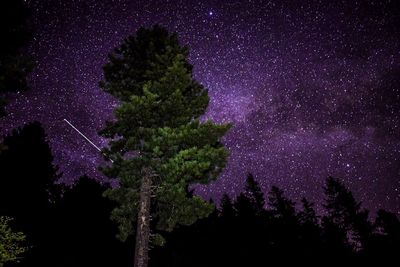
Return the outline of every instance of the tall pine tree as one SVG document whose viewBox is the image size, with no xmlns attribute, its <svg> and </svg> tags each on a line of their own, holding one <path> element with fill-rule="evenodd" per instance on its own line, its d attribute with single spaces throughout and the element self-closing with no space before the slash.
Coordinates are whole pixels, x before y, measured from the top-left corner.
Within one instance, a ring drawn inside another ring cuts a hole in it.
<svg viewBox="0 0 400 267">
<path fill-rule="evenodd" d="M 103 89 L 121 101 L 115 112 L 116 120 L 108 122 L 100 134 L 114 140 L 110 142 L 110 148 L 105 151 L 114 161 L 113 165 L 101 168 L 108 177 L 118 178 L 120 187 L 106 191 L 105 195 L 119 204 L 112 212 L 112 217 L 119 225 L 119 238 L 124 240 L 134 232 L 134 224 L 137 224 L 135 256 L 135 267 L 147 267 L 150 235 L 150 218 L 158 230 L 171 231 L 177 224 L 188 225 L 212 212 L 214 206 L 197 196 L 189 196 L 188 191 L 189 184 L 200 183 L 206 184 L 216 179 L 225 166 L 228 152 L 220 141 L 231 125 L 217 125 L 210 121 L 202 123 L 199 119 L 205 112 L 209 102 L 208 91 L 192 77 L 192 67 L 188 61 L 188 49 L 180 45 L 176 34 L 170 34 L 161 26 L 155 26 L 150 29 L 140 28 L 136 35 L 128 37 L 109 57 L 109 61 L 104 68 L 104 79 L 100 84 Z M 162 243 L 164 239 L 159 235 L 154 235 L 153 242 Z"/>
</svg>

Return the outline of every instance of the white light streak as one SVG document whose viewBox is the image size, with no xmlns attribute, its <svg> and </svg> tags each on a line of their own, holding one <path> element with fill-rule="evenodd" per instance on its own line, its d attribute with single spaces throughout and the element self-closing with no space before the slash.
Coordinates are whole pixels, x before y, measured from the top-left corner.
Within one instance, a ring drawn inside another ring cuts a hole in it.
<svg viewBox="0 0 400 267">
<path fill-rule="evenodd" d="M 86 140 L 94 147 L 100 152 L 102 152 L 100 148 L 96 145 L 87 137 L 73 125 L 66 119 L 64 118 L 63 120 L 77 132 Z M 113 160 L 109 158 L 103 153 L 113 164 L 114 161 Z"/>
</svg>

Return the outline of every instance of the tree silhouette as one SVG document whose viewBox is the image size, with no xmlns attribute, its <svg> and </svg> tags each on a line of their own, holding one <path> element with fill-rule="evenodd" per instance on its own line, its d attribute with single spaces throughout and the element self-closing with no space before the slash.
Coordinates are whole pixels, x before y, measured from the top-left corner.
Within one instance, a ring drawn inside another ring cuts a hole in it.
<svg viewBox="0 0 400 267">
<path fill-rule="evenodd" d="M 361 203 L 356 201 L 351 191 L 347 189 L 343 183 L 338 179 L 332 177 L 328 177 L 325 188 L 324 188 L 326 197 L 324 206 L 327 211 L 327 216 L 324 218 L 327 225 L 332 224 L 338 228 L 337 230 L 343 232 L 342 235 L 346 236 L 344 241 L 358 249 L 359 249 L 365 246 L 372 232 L 372 226 L 368 220 L 368 212 L 361 209 Z"/>
<path fill-rule="evenodd" d="M 27 243 L 31 248 L 21 262 L 21 266 L 31 266 L 39 263 L 40 259 L 47 254 L 46 246 L 49 242 L 45 239 L 50 236 L 45 234 L 52 228 L 50 216 L 53 207 L 53 203 L 59 195 L 60 189 L 53 183 L 60 177 L 57 173 L 57 169 L 52 163 L 53 159 L 50 148 L 47 142 L 45 133 L 39 122 L 33 122 L 13 131 L 11 135 L 4 137 L 4 143 L 7 148 L 0 155 L 0 215 L 12 217 L 14 220 L 15 229 L 22 232 L 26 235 Z"/>
<path fill-rule="evenodd" d="M 252 215 L 260 215 L 264 212 L 265 200 L 264 195 L 259 185 L 255 180 L 252 174 L 248 174 L 246 180 L 245 188 L 243 192 L 239 194 L 239 195 L 234 203 L 234 207 L 236 211 L 238 216 L 245 218 Z"/>
<path fill-rule="evenodd" d="M 373 262 L 383 264 L 391 264 L 398 259 L 398 254 L 400 247 L 400 222 L 396 214 L 380 209 L 377 213 L 374 225 L 375 230 L 370 239 L 365 249 L 362 254 L 363 258 L 365 264 L 370 264 Z"/>
<path fill-rule="evenodd" d="M 228 259 L 230 255 L 235 255 L 229 264 L 236 265 L 253 265 L 258 259 L 250 256 L 252 255 L 259 254 L 253 252 L 262 250 L 263 248 L 262 244 L 265 242 L 263 232 L 262 218 L 266 216 L 264 207 L 265 201 L 262 191 L 258 183 L 254 178 L 252 174 L 248 174 L 246 180 L 244 191 L 240 193 L 234 202 L 234 207 L 236 214 L 233 222 L 233 226 L 229 226 L 229 222 L 226 222 L 226 226 L 222 227 L 222 231 L 230 231 L 225 233 L 225 235 L 231 242 L 226 244 L 226 254 Z M 240 231 L 237 229 L 243 229 Z"/>
<path fill-rule="evenodd" d="M 116 227 L 109 219 L 109 215 L 114 206 L 113 202 L 101 196 L 107 187 L 87 177 L 82 177 L 71 188 L 55 184 L 58 179 L 57 169 L 52 163 L 53 158 L 43 129 L 38 122 L 33 122 L 13 131 L 11 135 L 5 137 L 4 142 L 8 147 L 0 156 L 0 215 L 5 215 L 15 218 L 14 222 L 15 230 L 24 232 L 29 249 L 17 266 L 43 266 L 56 267 L 79 266 L 123 266 L 129 263 L 123 261 L 132 255 L 125 245 L 115 240 Z M 8 266 L 15 266 L 11 262 Z"/>
<path fill-rule="evenodd" d="M 278 264 L 301 263 L 318 266 L 322 263 L 326 265 L 340 263 L 367 262 L 375 252 L 378 257 L 380 255 L 375 248 L 372 253 L 361 250 L 353 250 L 347 241 L 346 232 L 343 236 L 343 242 L 338 242 L 335 247 L 334 240 L 341 240 L 340 236 L 328 241 L 325 233 L 333 234 L 336 229 L 343 229 L 334 224 L 327 225 L 323 222 L 323 230 L 319 222 L 319 217 L 314 208 L 314 204 L 303 198 L 301 202 L 303 207 L 299 212 L 296 211 L 295 203 L 284 195 L 284 191 L 276 187 L 272 187 L 269 196 L 268 208 L 259 216 L 250 195 L 246 185 L 244 191 L 233 201 L 226 195 L 222 196 L 219 215 L 215 215 L 205 218 L 190 226 L 181 227 L 166 236 L 167 241 L 166 246 L 153 251 L 151 266 L 222 266 L 226 265 L 233 266 L 259 266 L 265 264 Z M 392 229 L 399 229 L 395 219 L 386 219 L 388 225 L 394 225 Z M 396 230 L 390 230 L 391 234 Z"/>
<path fill-rule="evenodd" d="M 396 214 L 386 211 L 382 209 L 378 211 L 375 223 L 375 226 L 380 234 L 399 240 L 400 236 L 400 222 Z"/>
<path fill-rule="evenodd" d="M 186 225 L 208 215 L 214 206 L 197 196 L 188 197 L 187 192 L 188 185 L 194 183 L 206 183 L 215 180 L 224 167 L 228 152 L 219 140 L 229 129 L 231 125 L 217 125 L 210 121 L 201 124 L 199 117 L 204 114 L 209 101 L 207 90 L 192 77 L 192 67 L 187 60 L 188 49 L 180 45 L 176 34 L 170 34 L 159 25 L 149 29 L 140 28 L 135 36 L 130 36 L 110 55 L 109 62 L 104 68 L 104 81 L 100 83 L 104 90 L 122 101 L 120 106 L 115 110 L 116 120 L 108 123 L 101 133 L 104 137 L 117 138 L 110 143 L 110 150 L 105 151 L 115 160 L 113 165 L 104 167 L 103 171 L 107 176 L 119 179 L 119 187 L 106 191 L 106 196 L 118 203 L 111 216 L 119 225 L 119 238 L 124 241 L 133 232 L 134 222 L 137 222 L 135 257 L 135 267 L 147 266 L 150 235 L 150 216 L 156 222 L 156 229 L 170 231 L 178 224 Z M 163 244 L 159 234 L 153 240 Z M 128 152 L 137 154 L 128 158 Z"/>
<path fill-rule="evenodd" d="M 113 202 L 101 196 L 107 187 L 86 176 L 82 176 L 73 186 L 64 189 L 63 197 L 56 204 L 56 208 L 53 215 L 54 223 L 58 226 L 53 235 L 57 237 L 52 241 L 56 249 L 52 250 L 52 266 L 99 266 L 125 266 L 130 263 L 125 259 L 132 255 L 124 243 L 119 242 L 115 237 L 117 229 L 108 217 L 114 206 Z"/>
<path fill-rule="evenodd" d="M 310 202 L 304 197 L 301 199 L 302 205 L 302 210 L 298 214 L 300 224 L 299 233 L 300 238 L 299 245 L 299 257 L 301 257 L 301 261 L 310 263 L 313 262 L 318 262 L 319 257 L 322 253 L 321 230 L 319 223 L 319 217 L 316 212 L 314 208 L 314 203 Z"/>
<path fill-rule="evenodd" d="M 259 215 L 261 215 L 263 212 L 265 208 L 265 198 L 261 188 L 259 185 L 259 183 L 255 181 L 254 177 L 250 172 L 247 177 L 246 181 L 245 192 L 250 200 L 252 205 L 255 209 L 255 213 Z"/>
<path fill-rule="evenodd" d="M 236 212 L 238 218 L 243 219 L 244 222 L 248 221 L 249 217 L 255 216 L 255 208 L 252 201 L 249 196 L 247 192 L 243 192 L 239 194 L 234 203 L 234 208 Z"/>
<path fill-rule="evenodd" d="M 309 202 L 306 198 L 303 197 L 301 200 L 303 209 L 301 210 L 303 211 L 299 212 L 299 216 L 300 222 L 304 225 L 308 224 L 311 225 L 317 225 L 318 223 L 318 217 L 314 208 L 314 203 Z"/>
<path fill-rule="evenodd" d="M 270 223 L 270 227 L 274 230 L 270 231 L 272 247 L 271 248 L 274 253 L 283 263 L 287 264 L 293 260 L 285 257 L 282 253 L 287 253 L 297 255 L 297 251 L 299 247 L 299 220 L 296 211 L 294 202 L 286 197 L 283 190 L 273 185 L 268 195 L 268 211 L 271 216 Z"/>
<path fill-rule="evenodd" d="M 235 216 L 235 210 L 231 199 L 226 193 L 222 195 L 221 202 L 221 213 L 220 213 L 222 217 L 227 219 L 228 220 L 232 220 Z"/>
<path fill-rule="evenodd" d="M 271 212 L 274 218 L 283 220 L 288 221 L 295 221 L 297 220 L 295 207 L 295 203 L 291 200 L 285 197 L 284 195 L 284 191 L 276 186 L 272 186 L 271 190 L 268 195 L 268 202 L 270 209 Z"/>
</svg>

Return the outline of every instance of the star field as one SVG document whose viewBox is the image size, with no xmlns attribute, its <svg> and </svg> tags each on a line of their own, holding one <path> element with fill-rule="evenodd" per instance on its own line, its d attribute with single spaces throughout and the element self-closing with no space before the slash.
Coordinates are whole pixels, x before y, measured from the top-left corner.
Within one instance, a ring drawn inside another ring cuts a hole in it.
<svg viewBox="0 0 400 267">
<path fill-rule="evenodd" d="M 384 208 L 400 213 L 400 27 L 400 7 L 392 1 L 269 1 L 257 0 L 235 1 L 195 1 L 73 0 L 69 1 L 27 0 L 33 11 L 33 21 L 36 31 L 30 50 L 37 63 L 31 77 L 31 90 L 15 95 L 7 109 L 9 115 L 0 121 L 0 126 L 4 133 L 29 121 L 38 120 L 44 124 L 55 156 L 55 162 L 63 173 L 63 180 L 68 183 L 84 174 L 104 180 L 97 168 L 103 161 L 100 154 L 62 121 L 65 117 L 98 145 L 104 146 L 108 143 L 96 134 L 107 119 L 112 118 L 112 110 L 118 103 L 100 90 L 98 83 L 102 78 L 102 66 L 107 62 L 107 54 L 127 36 L 134 33 L 141 26 L 149 26 L 159 23 L 178 33 L 182 42 L 190 47 L 190 59 L 194 67 L 195 77 L 208 88 L 211 100 L 206 117 L 219 122 L 234 122 L 234 127 L 224 140 L 231 154 L 227 168 L 219 180 L 208 186 L 197 186 L 197 193 L 205 197 L 219 198 L 225 191 L 233 196 L 242 190 L 246 174 L 251 171 L 267 193 L 271 185 L 278 185 L 297 201 L 303 195 L 320 204 L 322 197 L 322 186 L 326 177 L 332 175 L 342 178 L 366 207 L 372 210 Z"/>
</svg>

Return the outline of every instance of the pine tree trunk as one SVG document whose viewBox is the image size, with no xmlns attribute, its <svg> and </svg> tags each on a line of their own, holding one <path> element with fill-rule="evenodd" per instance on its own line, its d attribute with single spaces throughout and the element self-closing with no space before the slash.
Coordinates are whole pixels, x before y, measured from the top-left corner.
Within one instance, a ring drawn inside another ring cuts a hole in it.
<svg viewBox="0 0 400 267">
<path fill-rule="evenodd" d="M 150 213 L 151 191 L 151 171 L 147 168 L 143 168 L 143 174 L 140 195 L 139 211 L 138 215 L 137 224 L 136 241 L 135 250 L 134 267 L 147 267 L 148 265 L 149 237 L 150 239 Z"/>
</svg>

